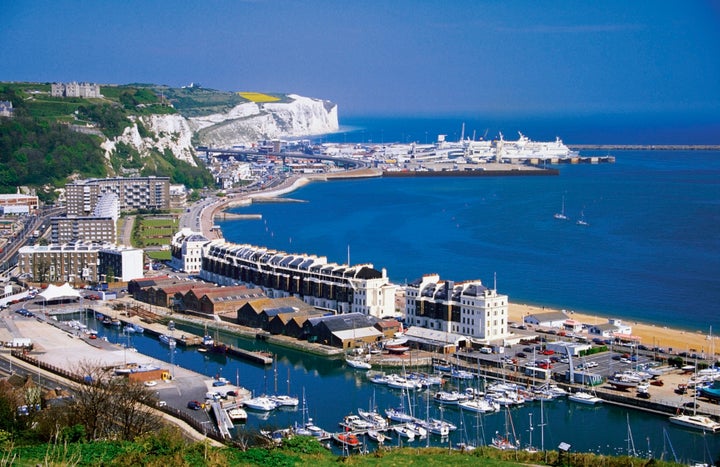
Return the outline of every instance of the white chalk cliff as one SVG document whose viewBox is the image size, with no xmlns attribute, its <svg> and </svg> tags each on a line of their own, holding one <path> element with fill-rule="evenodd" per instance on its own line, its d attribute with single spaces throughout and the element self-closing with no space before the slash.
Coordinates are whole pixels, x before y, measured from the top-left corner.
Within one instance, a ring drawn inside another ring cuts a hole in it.
<svg viewBox="0 0 720 467">
<path fill-rule="evenodd" d="M 226 113 L 211 114 L 207 116 L 186 118 L 178 114 L 141 116 L 134 117 L 133 125 L 125 129 L 122 135 L 111 140 L 106 140 L 102 145 L 108 159 L 118 143 L 122 142 L 136 149 L 142 156 L 153 150 L 163 153 L 168 148 L 176 158 L 195 166 L 193 141 L 197 141 L 200 145 L 227 148 L 238 145 L 250 146 L 259 140 L 270 139 L 297 138 L 334 132 L 339 128 L 337 106 L 330 102 L 290 94 L 291 102 L 275 103 L 244 103 L 236 106 Z M 143 137 L 138 127 L 139 120 L 150 135 Z"/>
<path fill-rule="evenodd" d="M 337 106 L 329 102 L 290 94 L 291 103 L 243 103 L 223 114 L 189 118 L 191 127 L 196 131 L 201 144 L 206 146 L 223 147 L 252 144 L 262 139 L 294 138 L 335 132 L 339 128 Z"/>
</svg>

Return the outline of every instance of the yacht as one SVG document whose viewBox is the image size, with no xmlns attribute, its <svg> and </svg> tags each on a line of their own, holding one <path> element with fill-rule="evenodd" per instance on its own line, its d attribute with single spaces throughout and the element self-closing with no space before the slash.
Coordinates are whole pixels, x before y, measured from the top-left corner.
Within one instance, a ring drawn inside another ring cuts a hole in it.
<svg viewBox="0 0 720 467">
<path fill-rule="evenodd" d="M 568 399 L 576 402 L 585 404 L 590 405 L 594 405 L 602 402 L 602 399 L 591 394 L 587 392 L 582 391 L 578 391 L 569 395 L 568 394 Z"/>
<path fill-rule="evenodd" d="M 459 406 L 466 410 L 473 412 L 480 413 L 498 412 L 500 408 L 500 404 L 497 402 L 482 398 L 477 398 L 470 400 L 464 401 L 459 403 Z"/>
<path fill-rule="evenodd" d="M 689 428 L 715 433 L 720 431 L 720 423 L 716 422 L 710 418 L 706 416 L 694 414 L 692 415 L 681 414 L 670 417 L 670 422 L 682 426 Z"/>
<path fill-rule="evenodd" d="M 250 399 L 244 400 L 243 403 L 244 406 L 249 409 L 261 411 L 272 411 L 278 407 L 277 403 L 268 397 L 266 396 L 260 396 Z"/>
<path fill-rule="evenodd" d="M 589 226 L 589 223 L 585 220 L 583 211 L 581 211 L 580 216 L 580 217 L 576 222 L 577 225 L 584 226 Z"/>
<path fill-rule="evenodd" d="M 372 368 L 372 366 L 369 362 L 362 360 L 358 358 L 351 358 L 349 357 L 345 360 L 347 365 L 353 368 L 358 369 L 363 369 L 367 370 Z"/>
</svg>

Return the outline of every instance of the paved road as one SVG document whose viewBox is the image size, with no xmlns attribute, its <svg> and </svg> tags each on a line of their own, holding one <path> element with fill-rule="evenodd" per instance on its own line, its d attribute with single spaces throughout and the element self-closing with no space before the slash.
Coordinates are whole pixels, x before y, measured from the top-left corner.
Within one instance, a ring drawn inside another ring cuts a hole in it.
<svg viewBox="0 0 720 467">
<path fill-rule="evenodd" d="M 120 232 L 118 240 L 118 244 L 128 246 L 132 245 L 131 239 L 132 235 L 132 231 L 134 224 L 135 220 L 135 216 L 129 215 L 131 216 L 125 216 L 120 218 L 121 225 L 119 229 Z"/>
</svg>

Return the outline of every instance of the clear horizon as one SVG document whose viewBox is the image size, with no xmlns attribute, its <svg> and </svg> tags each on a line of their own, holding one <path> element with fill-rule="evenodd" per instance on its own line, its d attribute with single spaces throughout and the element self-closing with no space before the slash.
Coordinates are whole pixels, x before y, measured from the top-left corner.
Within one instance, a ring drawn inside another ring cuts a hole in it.
<svg viewBox="0 0 720 467">
<path fill-rule="evenodd" d="M 612 0 L 597 4 L 566 1 L 547 3 L 512 0 L 503 2 L 460 0 L 451 3 L 438 0 L 379 2 L 265 0 L 189 2 L 128 0 L 119 8 L 114 2 L 19 1 L 4 6 L 4 24 L 0 32 L 1 80 L 6 81 L 128 83 L 146 82 L 177 87 L 194 82 L 217 90 L 292 93 L 336 102 L 342 116 L 568 115 L 649 115 L 675 120 L 720 121 L 720 2 L 715 0 L 693 2 Z"/>
</svg>

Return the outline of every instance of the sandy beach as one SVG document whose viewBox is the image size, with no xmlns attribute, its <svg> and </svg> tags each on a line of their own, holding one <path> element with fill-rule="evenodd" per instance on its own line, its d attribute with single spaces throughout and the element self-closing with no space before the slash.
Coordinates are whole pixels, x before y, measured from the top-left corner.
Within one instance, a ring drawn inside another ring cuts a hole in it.
<svg viewBox="0 0 720 467">
<path fill-rule="evenodd" d="M 621 316 L 607 316 L 586 314 L 575 312 L 568 312 L 568 316 L 583 323 L 596 324 L 607 322 L 608 318 L 617 318 L 632 326 L 632 333 L 641 339 L 640 343 L 652 348 L 657 346 L 667 350 L 672 348 L 674 352 L 695 352 L 708 354 L 720 352 L 720 345 L 716 345 L 716 336 L 710 339 L 707 333 L 700 330 L 694 332 L 669 328 L 665 326 L 625 319 Z M 280 196 L 291 192 L 313 181 L 326 181 L 333 178 L 363 178 L 377 176 L 377 172 L 367 169 L 362 169 L 355 171 L 348 171 L 331 174 L 327 174 L 323 177 L 313 176 L 302 176 L 290 177 L 279 186 L 269 191 L 231 195 L 221 202 L 203 211 L 201 218 L 202 233 L 209 239 L 219 238 L 219 232 L 213 231 L 214 217 L 223 210 L 233 205 L 252 203 L 252 198 L 268 198 Z M 523 317 L 530 314 L 561 310 L 544 307 L 510 302 L 509 310 L 509 321 L 522 323 Z M 507 292 L 512 300 L 512 291 Z M 572 304 L 568 304 L 568 309 L 572 308 Z"/>
<path fill-rule="evenodd" d="M 620 316 L 608 316 L 592 315 L 575 312 L 567 312 L 569 318 L 588 324 L 597 324 L 606 323 L 609 318 L 621 319 L 624 323 L 632 326 L 632 334 L 641 338 L 640 343 L 652 348 L 656 346 L 667 350 L 672 348 L 674 352 L 692 352 L 696 351 L 701 354 L 709 355 L 711 352 L 717 354 L 720 349 L 718 345 L 712 346 L 718 341 L 714 335 L 711 341 L 707 334 L 700 331 L 693 332 L 674 329 L 649 323 L 644 323 L 624 319 Z M 514 303 L 510 303 L 509 310 L 509 321 L 521 323 L 525 315 L 532 314 L 559 311 L 559 310 L 545 307 Z"/>
</svg>

